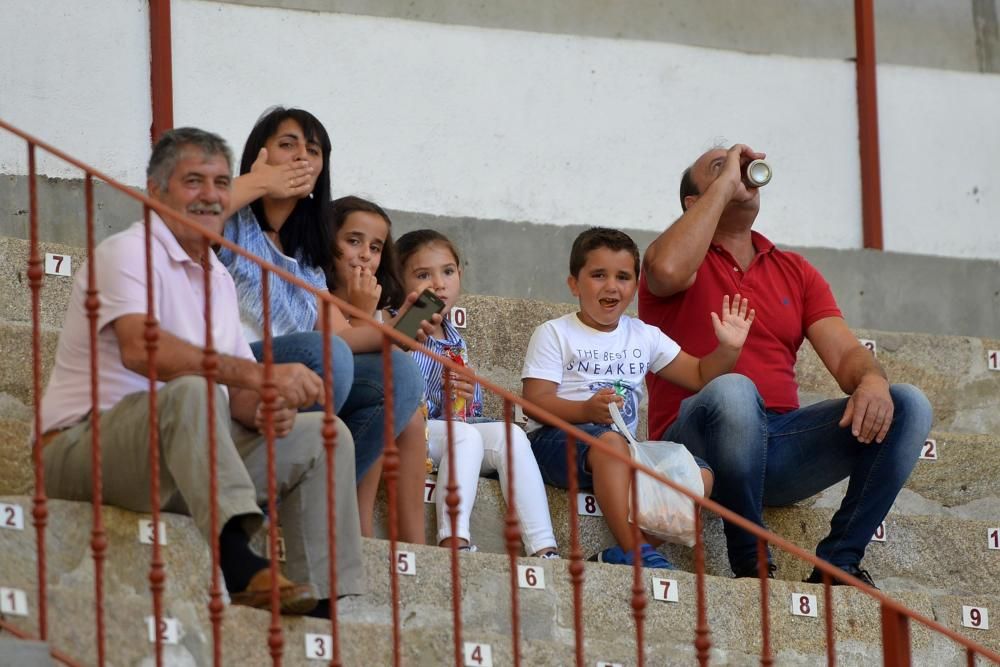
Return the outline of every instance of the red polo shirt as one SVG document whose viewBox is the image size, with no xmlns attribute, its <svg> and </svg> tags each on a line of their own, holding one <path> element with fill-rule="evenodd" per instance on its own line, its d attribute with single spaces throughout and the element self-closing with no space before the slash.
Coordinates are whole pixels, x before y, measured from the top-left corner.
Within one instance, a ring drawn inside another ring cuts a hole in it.
<svg viewBox="0 0 1000 667">
<path fill-rule="evenodd" d="M 648 288 L 645 272 L 640 276 L 638 312 L 641 319 L 659 328 L 691 355 L 702 358 L 718 345 L 709 312 L 720 312 L 723 296 L 740 293 L 756 311 L 756 318 L 734 371 L 751 378 L 769 410 L 785 412 L 798 408 L 797 384 L 794 369 L 797 353 L 808 327 L 822 318 L 842 316 L 828 284 L 819 272 L 799 254 L 779 250 L 760 233 L 751 232 L 756 253 L 745 273 L 727 250 L 713 243 L 697 272 L 696 280 L 689 289 L 664 299 L 653 295 Z M 649 432 L 651 440 L 658 438 L 677 417 L 680 402 L 692 393 L 652 375 L 647 375 L 649 394 Z"/>
</svg>

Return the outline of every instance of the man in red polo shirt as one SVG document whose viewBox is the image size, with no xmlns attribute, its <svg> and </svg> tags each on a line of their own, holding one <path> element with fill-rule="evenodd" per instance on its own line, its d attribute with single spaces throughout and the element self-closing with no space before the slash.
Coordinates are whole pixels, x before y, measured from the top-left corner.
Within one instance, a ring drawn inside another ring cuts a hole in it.
<svg viewBox="0 0 1000 667">
<path fill-rule="evenodd" d="M 639 288 L 639 317 L 662 330 L 691 355 L 704 355 L 713 342 L 709 314 L 725 293 L 746 296 L 758 315 L 733 373 L 716 378 L 695 395 L 654 376 L 646 376 L 650 394 L 649 431 L 652 438 L 682 442 L 716 471 L 713 499 L 761 526 L 763 506 L 787 505 L 811 496 L 849 476 L 847 495 L 831 521 L 831 531 L 817 546 L 816 555 L 874 586 L 869 574 L 860 567 L 867 544 L 911 472 L 932 423 L 931 406 L 921 391 L 910 385 L 890 385 L 880 364 L 850 331 L 823 276 L 800 255 L 780 250 L 752 228 L 759 212 L 760 192 L 742 181 L 743 166 L 765 155 L 739 143 L 728 150 L 719 147 L 702 155 L 682 175 L 680 197 L 684 213 L 649 246 L 644 257 Z M 797 351 L 806 337 L 848 397 L 799 408 L 794 367 Z M 749 533 L 725 523 L 729 561 L 736 577 L 756 576 L 756 539 Z M 815 570 L 806 581 L 819 582 L 822 576 Z"/>
</svg>

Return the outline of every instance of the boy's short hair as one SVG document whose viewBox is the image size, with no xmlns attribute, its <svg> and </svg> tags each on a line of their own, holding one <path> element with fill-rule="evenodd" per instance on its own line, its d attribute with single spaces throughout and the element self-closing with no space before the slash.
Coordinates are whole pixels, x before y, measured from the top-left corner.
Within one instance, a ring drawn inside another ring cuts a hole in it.
<svg viewBox="0 0 1000 667">
<path fill-rule="evenodd" d="M 592 227 L 579 234 L 573 244 L 570 257 L 570 274 L 577 278 L 580 271 L 585 264 L 589 253 L 599 248 L 607 248 L 614 251 L 627 251 L 631 253 L 634 259 L 635 274 L 637 278 L 640 270 L 640 259 L 637 245 L 631 237 L 620 230 L 601 227 Z"/>
</svg>

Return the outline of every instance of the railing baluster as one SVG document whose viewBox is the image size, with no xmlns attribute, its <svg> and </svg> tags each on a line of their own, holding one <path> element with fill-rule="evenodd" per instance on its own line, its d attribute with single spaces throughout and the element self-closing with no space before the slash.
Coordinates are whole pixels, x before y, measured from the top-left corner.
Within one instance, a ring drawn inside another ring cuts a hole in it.
<svg viewBox="0 0 1000 667">
<path fill-rule="evenodd" d="M 271 622 L 269 628 L 268 644 L 273 665 L 279 667 L 282 662 L 284 640 L 280 617 L 280 603 L 278 553 L 278 525 L 279 521 L 277 503 L 276 458 L 274 422 L 277 394 L 273 379 L 273 360 L 272 337 L 270 318 L 270 272 L 262 267 L 261 278 L 263 344 L 263 381 L 261 395 L 264 417 L 264 431 L 267 451 L 268 523 L 268 548 L 271 583 Z"/>
<path fill-rule="evenodd" d="M 395 667 L 399 667 L 402 661 L 401 646 L 399 574 L 397 569 L 398 519 L 398 498 L 399 454 L 394 435 L 392 371 L 392 342 L 383 335 L 381 348 L 383 365 L 384 409 L 384 430 L 383 476 L 386 486 L 388 509 L 389 555 L 389 567 L 392 611 L 393 663 Z"/>
<path fill-rule="evenodd" d="M 30 239 L 30 251 L 28 273 L 32 305 L 32 377 L 34 424 L 32 455 L 35 477 L 35 486 L 32 515 L 36 533 L 36 545 L 38 556 L 37 576 L 39 619 L 39 636 L 42 641 L 47 641 L 47 592 L 45 534 L 48 516 L 47 501 L 44 485 L 44 471 L 42 459 L 41 403 L 42 387 L 41 379 L 42 369 L 40 339 L 41 333 L 40 294 L 44 272 L 38 248 L 38 218 L 35 143 L 28 141 L 28 168 Z"/>
<path fill-rule="evenodd" d="M 887 667 L 907 667 L 911 664 L 909 631 L 908 618 L 883 602 L 881 609 L 883 656 L 883 664 Z"/>
<path fill-rule="evenodd" d="M 337 621 L 337 607 L 338 591 L 336 546 L 335 459 L 337 431 L 334 415 L 335 396 L 334 391 L 330 317 L 332 304 L 325 299 L 322 304 L 323 358 L 324 410 L 322 433 L 324 447 L 326 454 L 327 519 L 329 574 L 330 583 L 329 598 L 331 629 L 332 655 L 329 667 L 341 667 L 341 660 L 339 633 L 339 625 Z"/>
<path fill-rule="evenodd" d="M 104 614 L 104 561 L 108 544 L 103 518 L 103 477 L 100 432 L 100 416 L 98 354 L 98 328 L 97 324 L 100 304 L 96 282 L 96 272 L 94 266 L 94 211 L 93 176 L 88 172 L 85 178 L 87 293 L 85 304 L 89 327 L 89 342 L 91 390 L 91 449 L 93 525 L 91 536 L 91 546 L 94 563 L 97 665 L 103 666 L 106 661 Z"/>
<path fill-rule="evenodd" d="M 970 648 L 966 648 L 967 663 L 967 667 L 976 667 L 976 655 L 974 650 Z"/>
<path fill-rule="evenodd" d="M 632 517 L 631 528 L 633 539 L 633 580 L 631 604 L 635 626 L 636 642 L 636 667 L 644 667 L 644 621 L 647 602 L 643 580 L 641 549 L 642 539 L 638 523 L 640 513 L 638 493 L 638 473 L 637 468 L 631 466 L 630 495 L 631 513 Z"/>
<path fill-rule="evenodd" d="M 825 618 L 827 649 L 827 662 L 829 667 L 833 667 L 836 663 L 835 645 L 833 600 L 831 579 L 830 575 L 825 572 L 823 574 L 825 613 Z"/>
<path fill-rule="evenodd" d="M 710 631 L 707 620 L 705 592 L 705 562 L 703 532 L 703 522 L 702 513 L 699 508 L 695 513 L 695 533 L 696 541 L 694 549 L 694 554 L 696 581 L 696 602 L 697 614 L 695 647 L 699 664 L 704 667 L 708 664 L 711 646 Z"/>
<path fill-rule="evenodd" d="M 203 360 L 203 370 L 206 383 L 206 411 L 208 442 L 211 573 L 210 601 L 208 605 L 213 637 L 213 666 L 220 667 L 222 663 L 222 622 L 224 607 L 219 579 L 220 563 L 218 500 L 218 458 L 215 417 L 216 409 L 215 403 L 216 399 L 215 392 L 218 363 L 218 355 L 214 346 L 212 308 L 212 266 L 211 259 L 213 252 L 209 240 L 203 236 L 202 243 L 202 261 L 205 302 L 204 312 L 205 328 L 205 346 Z"/>
<path fill-rule="evenodd" d="M 765 541 L 758 537 L 757 542 L 757 559 L 758 575 L 760 583 L 762 644 L 761 665 L 773 665 L 774 659 L 771 644 L 770 632 L 768 570 L 767 545 Z"/>
<path fill-rule="evenodd" d="M 570 558 L 569 571 L 573 593 L 573 613 L 576 667 L 583 667 L 585 658 L 584 653 L 583 595 L 584 568 L 582 551 L 579 540 L 579 520 L 577 506 L 577 498 L 579 491 L 579 486 L 576 465 L 576 437 L 564 430 L 567 440 L 566 450 L 568 478 L 568 513 L 570 521 Z"/>
<path fill-rule="evenodd" d="M 152 551 L 149 578 L 153 602 L 153 613 L 155 633 L 155 650 L 157 667 L 162 667 L 163 663 L 162 655 L 163 647 L 162 634 L 160 630 L 163 614 L 163 602 L 162 598 L 166 575 L 161 550 L 161 539 L 159 527 L 160 515 L 160 488 L 159 483 L 160 461 L 157 400 L 157 377 L 156 362 L 159 334 L 159 329 L 155 314 L 155 302 L 152 239 L 152 227 L 151 212 L 148 205 L 144 205 L 143 212 L 145 235 L 147 310 L 144 333 L 146 345 L 149 385 L 149 424 L 150 498 L 152 521 Z"/>
<path fill-rule="evenodd" d="M 446 502 L 450 528 L 450 552 L 453 624 L 454 659 L 456 667 L 460 667 L 464 662 L 462 633 L 460 569 L 458 555 L 458 538 L 457 534 L 458 506 L 460 501 L 455 474 L 453 412 L 454 402 L 450 399 L 452 388 L 451 372 L 446 367 L 443 373 L 442 402 L 446 423 L 447 443 L 446 454 L 448 461 L 448 473 Z"/>
<path fill-rule="evenodd" d="M 513 457 L 513 440 L 512 436 L 513 406 L 509 399 L 504 399 L 504 415 L 506 442 L 507 485 L 508 489 L 507 507 L 505 519 L 505 532 L 506 546 L 509 558 L 511 601 L 511 628 L 513 661 L 514 667 L 520 667 L 521 661 L 519 615 L 519 591 L 517 557 L 521 542 L 521 535 L 516 512 L 515 491 L 515 481 Z"/>
</svg>

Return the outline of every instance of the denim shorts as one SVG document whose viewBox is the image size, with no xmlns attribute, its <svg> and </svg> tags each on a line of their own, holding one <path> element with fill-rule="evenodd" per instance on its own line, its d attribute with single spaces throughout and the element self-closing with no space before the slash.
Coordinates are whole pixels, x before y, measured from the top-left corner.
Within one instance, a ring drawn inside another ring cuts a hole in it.
<svg viewBox="0 0 1000 667">
<path fill-rule="evenodd" d="M 544 482 L 552 486 L 565 489 L 569 487 L 569 477 L 566 452 L 567 436 L 560 428 L 544 426 L 528 434 L 537 463 Z M 577 440 L 575 460 L 578 486 L 581 490 L 589 490 L 593 488 L 593 479 L 591 471 L 585 466 L 590 445 Z M 594 438 L 598 438 L 606 432 L 616 430 L 610 425 L 587 423 L 573 425 Z M 699 468 L 711 471 L 710 466 L 703 460 L 695 455 L 694 459 Z"/>
</svg>

